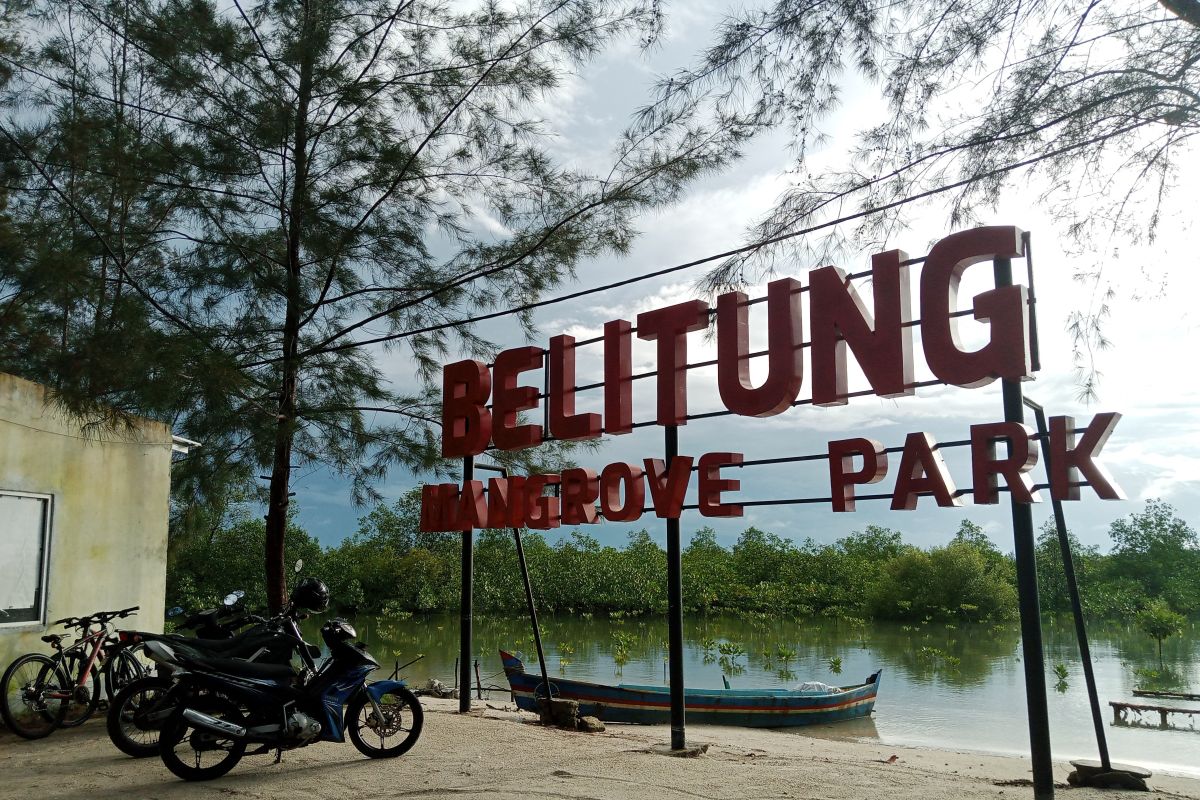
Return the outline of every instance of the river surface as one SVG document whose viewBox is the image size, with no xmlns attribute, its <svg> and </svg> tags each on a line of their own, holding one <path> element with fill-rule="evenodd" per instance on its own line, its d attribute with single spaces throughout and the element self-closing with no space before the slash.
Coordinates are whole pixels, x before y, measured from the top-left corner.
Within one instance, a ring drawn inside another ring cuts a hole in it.
<svg viewBox="0 0 1200 800">
<path fill-rule="evenodd" d="M 734 688 L 790 687 L 808 679 L 842 686 L 861 682 L 876 669 L 883 669 L 881 688 L 872 718 L 816 728 L 796 728 L 791 733 L 864 739 L 891 744 L 1028 755 L 1029 745 L 1019 630 L 1017 626 L 920 624 L 695 616 L 685 620 L 686 684 L 695 687 L 721 687 L 723 673 Z M 1159 670 L 1156 642 L 1132 627 L 1093 625 L 1089 631 L 1105 731 L 1114 760 L 1200 777 L 1200 732 L 1114 726 L 1110 700 L 1200 708 L 1200 704 L 1133 698 L 1132 689 L 1148 682 L 1134 670 Z M 551 675 L 608 683 L 665 684 L 666 623 L 662 617 L 621 618 L 543 615 L 542 637 Z M 1069 619 L 1053 619 L 1043 624 L 1053 753 L 1056 759 L 1097 758 L 1096 741 L 1074 629 Z M 390 668 L 423 654 L 424 658 L 401 671 L 413 685 L 434 677 L 453 686 L 460 634 L 457 614 L 406 618 L 360 617 L 353 621 L 373 654 Z M 497 651 L 502 648 L 525 654 L 527 670 L 538 670 L 529 622 L 525 617 L 476 617 L 475 644 L 483 686 L 506 686 Z M 1165 642 L 1161 676 L 1177 690 L 1200 693 L 1200 632 L 1193 623 L 1184 635 Z M 1065 667 L 1066 678 L 1060 682 L 1054 666 Z"/>
</svg>

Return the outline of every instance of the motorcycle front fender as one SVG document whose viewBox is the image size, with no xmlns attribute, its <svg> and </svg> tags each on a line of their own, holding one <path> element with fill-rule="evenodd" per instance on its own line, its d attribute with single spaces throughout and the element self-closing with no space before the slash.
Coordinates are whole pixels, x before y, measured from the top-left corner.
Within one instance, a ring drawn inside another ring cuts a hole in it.
<svg viewBox="0 0 1200 800">
<path fill-rule="evenodd" d="M 385 694 L 394 689 L 401 688 L 406 688 L 406 682 L 402 680 L 382 680 L 366 684 L 365 690 L 370 697 L 377 703 Z"/>
</svg>

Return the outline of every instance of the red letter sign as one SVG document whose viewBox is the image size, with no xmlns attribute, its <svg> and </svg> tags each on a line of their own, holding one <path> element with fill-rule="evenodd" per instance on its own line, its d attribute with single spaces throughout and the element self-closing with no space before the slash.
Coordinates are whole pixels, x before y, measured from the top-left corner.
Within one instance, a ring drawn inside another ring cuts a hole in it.
<svg viewBox="0 0 1200 800">
<path fill-rule="evenodd" d="M 457 484 L 445 483 L 443 484 L 425 484 L 422 489 L 419 530 L 426 532 L 442 532 L 454 530 L 454 522 L 457 512 L 459 489 Z"/>
<path fill-rule="evenodd" d="M 910 433 L 906 438 L 891 506 L 891 510 L 912 510 L 916 508 L 919 493 L 932 492 L 939 506 L 946 507 L 960 506 L 961 502 L 955 495 L 955 485 L 941 456 L 935 449 L 935 443 L 928 433 Z"/>
<path fill-rule="evenodd" d="M 828 446 L 828 454 L 832 505 L 834 512 L 851 512 L 855 510 L 854 486 L 878 483 L 888 471 L 888 460 L 886 451 L 880 442 L 864 438 L 853 438 L 844 440 L 831 441 Z M 853 460 L 856 455 L 863 458 L 863 467 L 858 470 L 853 470 Z"/>
<path fill-rule="evenodd" d="M 1102 466 L 1092 459 L 1099 454 L 1121 417 L 1120 413 L 1110 412 L 1095 415 L 1084 432 L 1083 440 L 1076 446 L 1074 440 L 1076 434 L 1074 419 L 1069 416 L 1051 417 L 1049 421 L 1050 442 L 1047 458 L 1051 476 L 1051 494 L 1057 500 L 1078 500 L 1080 496 L 1079 487 L 1074 484 L 1080 480 L 1079 473 L 1083 472 L 1089 484 L 1100 498 L 1108 500 L 1125 499 L 1124 493 Z"/>
<path fill-rule="evenodd" d="M 490 377 L 486 365 L 476 360 L 466 360 L 444 366 L 443 374 L 443 416 L 442 455 L 448 458 L 469 456 L 481 453 L 485 450 L 491 437 L 491 415 L 485 407 L 491 388 Z"/>
<path fill-rule="evenodd" d="M 799 393 L 803 380 L 801 286 L 797 280 L 785 278 L 771 282 L 768 286 L 768 375 L 761 388 L 753 388 L 750 379 L 748 297 L 740 292 L 729 292 L 718 297 L 717 326 L 718 358 L 718 389 L 725 407 L 734 413 L 745 416 L 764 417 L 775 415 L 789 408 Z"/>
<path fill-rule="evenodd" d="M 526 499 L 525 494 L 526 478 L 516 476 L 505 479 L 489 479 L 487 498 L 487 527 L 495 529 L 524 527 L 525 523 Z"/>
<path fill-rule="evenodd" d="M 606 520 L 617 522 L 628 522 L 637 520 L 642 516 L 645 493 L 644 472 L 642 468 L 628 463 L 612 463 L 602 470 L 599 480 L 601 510 Z M 621 485 L 624 484 L 624 503 L 621 502 Z"/>
<path fill-rule="evenodd" d="M 573 468 L 562 471 L 561 496 L 561 523 L 567 525 L 592 524 L 597 522 L 597 511 L 594 504 L 599 493 L 597 476 L 594 470 L 583 468 Z"/>
<path fill-rule="evenodd" d="M 529 528 L 544 530 L 560 527 L 559 498 L 543 495 L 543 491 L 547 485 L 558 483 L 560 479 L 559 475 L 547 474 L 541 474 L 528 477 L 526 496 L 526 523 Z"/>
<path fill-rule="evenodd" d="M 1038 461 L 1038 451 L 1036 445 L 1031 446 L 1030 438 L 1032 431 L 1028 426 L 1014 422 L 971 425 L 971 446 L 974 504 L 993 504 L 998 502 L 997 476 L 1003 475 L 1014 500 L 1020 503 L 1040 502 L 1040 495 L 1032 490 L 1032 481 L 1028 473 Z M 996 445 L 998 439 L 1004 439 L 1008 444 L 1009 455 L 1004 458 L 997 458 Z"/>
<path fill-rule="evenodd" d="M 997 378 L 1024 380 L 1031 378 L 1028 350 L 1027 289 L 1023 286 L 1002 287 L 978 294 L 973 301 L 975 319 L 990 321 L 990 341 L 978 351 L 965 352 L 959 340 L 956 318 L 949 316 L 956 310 L 958 286 L 963 272 L 973 264 L 1001 257 L 1018 257 L 1024 254 L 1021 231 L 1011 225 L 976 228 L 951 235 L 937 242 L 928 254 L 921 275 L 921 316 L 922 338 L 927 364 L 936 377 L 947 383 L 968 388 L 982 387 Z"/>
<path fill-rule="evenodd" d="M 721 492 L 738 491 L 740 487 L 740 480 L 721 478 L 720 467 L 728 465 L 740 465 L 743 461 L 743 453 L 715 452 L 700 456 L 698 473 L 699 477 L 698 503 L 701 515 L 711 517 L 740 517 L 743 513 L 743 507 L 739 504 L 722 504 L 721 499 Z"/>
<path fill-rule="evenodd" d="M 494 427 L 493 438 L 495 446 L 503 450 L 516 450 L 538 445 L 542 440 L 542 426 L 535 424 L 516 425 L 519 411 L 537 408 L 539 390 L 531 386 L 519 386 L 517 382 L 519 373 L 536 369 L 542 366 L 542 350 L 536 347 L 529 346 L 505 350 L 499 354 L 494 365 L 495 386 L 493 404 Z"/>
<path fill-rule="evenodd" d="M 632 342 L 631 325 L 627 320 L 620 319 L 607 322 L 604 327 L 604 433 L 617 435 L 629 433 L 632 429 Z"/>
<path fill-rule="evenodd" d="M 551 434 L 560 440 L 580 440 L 600 437 L 601 422 L 599 413 L 575 414 L 575 338 L 568 335 L 559 335 L 550 340 L 549 426 Z"/>
<path fill-rule="evenodd" d="M 675 456 L 668 471 L 662 459 L 644 459 L 646 474 L 650 488 L 654 508 L 657 516 L 666 519 L 676 519 L 680 517 L 685 494 L 690 477 L 693 460 L 691 456 Z"/>
<path fill-rule="evenodd" d="M 664 426 L 686 424 L 687 406 L 686 374 L 687 352 L 686 336 L 688 332 L 702 330 L 707 327 L 707 305 L 704 301 L 694 300 L 639 314 L 637 321 L 639 338 L 646 340 L 657 340 L 657 423 Z"/>
<path fill-rule="evenodd" d="M 823 406 L 840 405 L 846 403 L 846 348 L 848 344 L 875 393 L 885 398 L 912 394 L 913 373 L 911 328 L 902 326 L 910 317 L 909 285 L 905 254 L 897 249 L 873 256 L 872 285 L 875 320 L 841 269 L 831 266 L 813 270 L 810 279 L 810 316 L 814 404 Z"/>
<path fill-rule="evenodd" d="M 482 481 L 471 480 L 464 483 L 462 492 L 459 497 L 458 513 L 456 518 L 457 529 L 466 532 L 485 526 L 488 511 L 484 493 Z"/>
</svg>

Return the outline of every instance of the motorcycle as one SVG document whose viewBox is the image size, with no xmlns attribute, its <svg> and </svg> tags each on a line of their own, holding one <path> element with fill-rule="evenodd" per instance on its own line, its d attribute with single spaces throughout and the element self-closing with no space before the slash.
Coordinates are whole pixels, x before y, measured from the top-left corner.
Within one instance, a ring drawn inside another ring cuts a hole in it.
<svg viewBox="0 0 1200 800">
<path fill-rule="evenodd" d="M 284 622 L 280 617 L 269 620 L 245 612 L 239 605 L 245 593 L 240 590 L 225 596 L 221 608 L 202 611 L 188 617 L 176 628 L 195 632 L 196 638 L 188 638 L 179 633 L 163 634 L 125 630 L 118 632 L 119 641 L 131 646 L 157 641 L 181 643 L 190 648 L 228 658 L 244 659 L 249 662 L 288 664 L 294 656 L 295 642 L 293 635 L 283 632 Z M 166 693 L 172 684 L 172 664 L 158 662 L 155 674 L 147 675 L 130 683 L 114 696 L 107 712 L 106 726 L 109 738 L 118 749 L 136 759 L 157 755 L 161 726 L 173 708 L 166 702 Z M 183 612 L 179 608 L 168 611 L 167 617 L 179 617 Z M 253 627 L 236 632 L 249 624 Z"/>
<path fill-rule="evenodd" d="M 242 602 L 246 593 L 242 590 L 235 590 L 224 597 L 219 607 L 201 610 L 190 615 L 175 625 L 177 631 L 189 631 L 196 639 L 231 639 L 237 630 L 255 622 L 263 622 L 262 618 L 245 612 Z M 178 606 L 168 610 L 166 616 L 169 620 L 185 615 L 184 610 Z"/>
<path fill-rule="evenodd" d="M 328 593 L 322 582 L 308 577 L 297 586 L 282 617 L 286 633 L 298 644 L 303 665 L 299 674 L 289 665 L 244 662 L 205 653 L 180 642 L 147 641 L 147 654 L 155 661 L 172 665 L 174 683 L 165 693 L 165 703 L 173 709 L 162 726 L 158 755 L 170 771 L 184 780 L 209 780 L 228 773 L 244 756 L 275 752 L 277 762 L 285 751 L 322 741 L 344 742 L 347 735 L 358 751 L 371 758 L 400 757 L 416 743 L 423 725 L 423 713 L 417 697 L 399 680 L 366 681 L 368 675 L 380 666 L 361 643 L 353 643 L 357 631 L 347 622 L 336 618 L 324 624 L 320 631 L 330 655 L 317 667 L 310 649 L 301 639 L 297 622 L 304 612 L 322 612 L 328 607 Z"/>
</svg>

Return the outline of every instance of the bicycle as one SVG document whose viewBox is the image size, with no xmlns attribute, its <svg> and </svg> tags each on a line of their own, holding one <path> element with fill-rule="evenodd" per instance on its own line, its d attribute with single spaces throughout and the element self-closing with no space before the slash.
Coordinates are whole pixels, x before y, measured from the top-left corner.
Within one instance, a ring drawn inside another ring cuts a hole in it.
<svg viewBox="0 0 1200 800">
<path fill-rule="evenodd" d="M 19 736 L 29 739 L 43 738 L 59 727 L 74 727 L 89 719 L 99 706 L 101 695 L 98 678 L 103 678 L 105 696 L 110 700 L 122 688 L 145 674 L 147 670 L 138 660 L 130 646 L 112 635 L 108 622 L 114 619 L 127 617 L 139 610 L 137 606 L 118 611 L 98 612 L 86 617 L 70 617 L 58 620 L 52 624 L 80 630 L 80 639 L 68 647 L 64 644 L 71 637 L 61 634 L 49 634 L 40 638 L 56 651 L 53 656 L 37 653 L 26 654 L 15 660 L 0 679 L 0 713 L 7 727 Z"/>
</svg>

